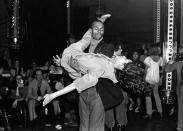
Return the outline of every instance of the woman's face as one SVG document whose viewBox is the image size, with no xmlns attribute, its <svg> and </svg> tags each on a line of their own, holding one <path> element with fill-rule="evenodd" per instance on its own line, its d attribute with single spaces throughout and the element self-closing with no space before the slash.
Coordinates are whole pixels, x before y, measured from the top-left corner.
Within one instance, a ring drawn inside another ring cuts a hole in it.
<svg viewBox="0 0 183 131">
<path fill-rule="evenodd" d="M 115 51 L 115 55 L 120 56 L 121 56 L 122 52 L 122 49 L 120 44 L 117 51 Z"/>
<path fill-rule="evenodd" d="M 139 56 L 138 52 L 134 52 L 133 55 L 133 60 L 137 60 Z"/>
</svg>

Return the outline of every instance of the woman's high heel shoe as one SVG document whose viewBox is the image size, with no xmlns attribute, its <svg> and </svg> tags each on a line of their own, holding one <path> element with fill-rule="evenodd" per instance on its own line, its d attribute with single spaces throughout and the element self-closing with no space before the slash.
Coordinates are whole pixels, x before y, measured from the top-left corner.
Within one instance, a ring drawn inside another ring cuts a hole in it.
<svg viewBox="0 0 183 131">
<path fill-rule="evenodd" d="M 146 114 L 146 115 L 142 117 L 145 119 L 151 120 L 152 119 L 152 115 L 148 114 Z"/>
<path fill-rule="evenodd" d="M 163 117 L 163 113 L 161 112 L 159 112 L 159 115 L 162 120 Z"/>
</svg>

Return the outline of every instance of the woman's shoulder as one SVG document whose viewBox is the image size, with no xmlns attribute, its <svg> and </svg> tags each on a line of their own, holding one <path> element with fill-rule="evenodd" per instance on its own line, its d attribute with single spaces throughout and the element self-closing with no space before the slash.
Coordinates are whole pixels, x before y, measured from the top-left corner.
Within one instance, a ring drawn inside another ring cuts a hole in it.
<svg viewBox="0 0 183 131">
<path fill-rule="evenodd" d="M 150 56 L 151 60 L 152 60 L 156 63 L 160 62 L 162 59 L 162 57 L 157 55 L 153 56 Z"/>
</svg>

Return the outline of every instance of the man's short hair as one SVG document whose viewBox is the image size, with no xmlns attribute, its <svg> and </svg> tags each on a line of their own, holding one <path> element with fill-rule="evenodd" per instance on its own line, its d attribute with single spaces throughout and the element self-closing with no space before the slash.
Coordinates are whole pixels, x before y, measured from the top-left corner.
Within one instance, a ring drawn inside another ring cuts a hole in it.
<svg viewBox="0 0 183 131">
<path fill-rule="evenodd" d="M 35 70 L 34 70 L 33 74 L 34 78 L 36 76 L 38 71 L 40 71 L 43 75 L 43 73 L 42 69 L 38 68 Z"/>
<path fill-rule="evenodd" d="M 103 22 L 99 20 L 96 20 L 92 22 L 90 27 L 92 28 L 95 22 L 96 24 L 98 22 L 103 24 L 104 26 L 104 23 Z"/>
</svg>

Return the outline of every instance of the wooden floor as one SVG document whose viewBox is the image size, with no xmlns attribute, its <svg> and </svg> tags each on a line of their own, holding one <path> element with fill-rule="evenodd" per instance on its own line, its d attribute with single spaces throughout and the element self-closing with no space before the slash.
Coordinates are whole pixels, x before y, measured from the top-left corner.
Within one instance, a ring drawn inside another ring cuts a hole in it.
<svg viewBox="0 0 183 131">
<path fill-rule="evenodd" d="M 128 124 L 126 128 L 126 131 L 175 131 L 176 125 L 176 117 L 175 115 L 170 117 L 165 117 L 162 119 L 161 119 L 156 115 L 155 114 L 151 120 L 144 119 L 140 114 L 136 114 L 131 112 L 129 113 L 128 114 L 128 120 L 129 120 Z M 24 129 L 21 127 L 15 127 L 17 128 L 12 130 L 14 131 L 58 131 L 58 129 L 54 129 L 56 128 L 53 126 L 49 127 L 45 127 L 45 126 L 38 123 L 38 126 L 33 128 L 34 127 L 30 127 L 26 129 Z M 78 131 L 78 129 L 77 127 L 67 126 L 63 126 L 62 131 Z"/>
</svg>

